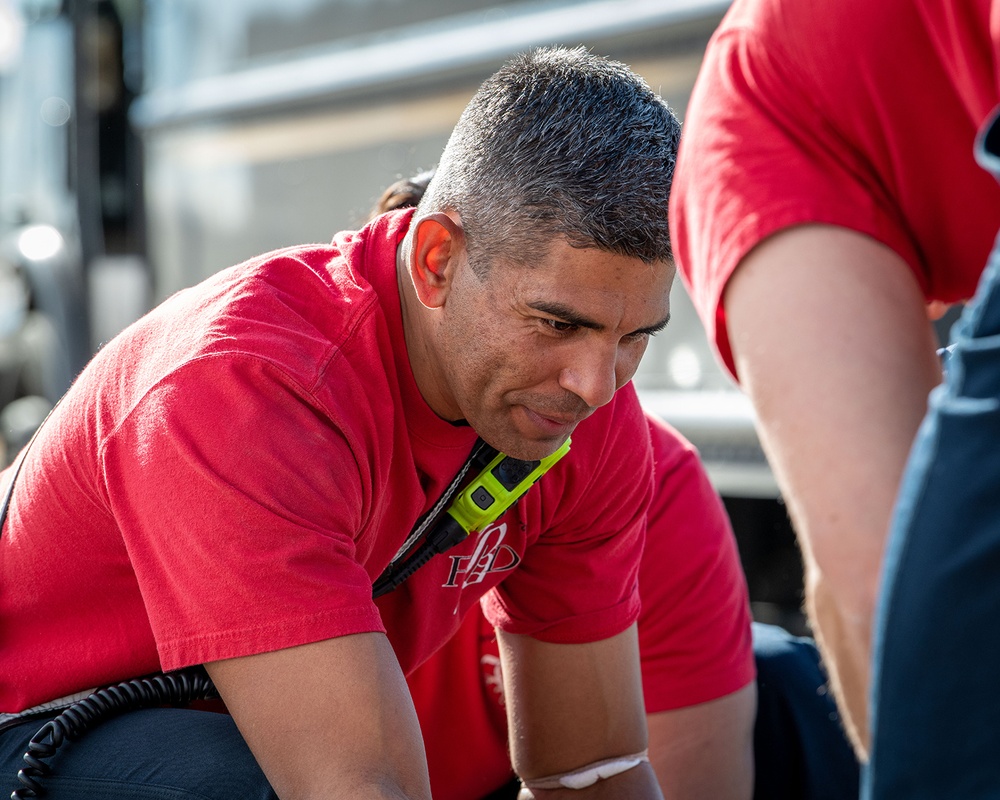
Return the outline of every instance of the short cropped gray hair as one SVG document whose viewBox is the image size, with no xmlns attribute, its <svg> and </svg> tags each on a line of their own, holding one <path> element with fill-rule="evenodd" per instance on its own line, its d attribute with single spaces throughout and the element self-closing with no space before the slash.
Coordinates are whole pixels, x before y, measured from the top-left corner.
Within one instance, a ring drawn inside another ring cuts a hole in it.
<svg viewBox="0 0 1000 800">
<path fill-rule="evenodd" d="M 680 124 L 669 107 L 625 64 L 591 54 L 582 48 L 540 48 L 511 59 L 480 87 L 458 121 L 418 212 L 452 209 L 461 214 L 472 265 L 482 272 L 500 256 L 525 264 L 541 254 L 555 236 L 564 236 L 573 247 L 598 249 L 651 263 L 671 260 L 667 204 L 680 136 Z"/>
</svg>

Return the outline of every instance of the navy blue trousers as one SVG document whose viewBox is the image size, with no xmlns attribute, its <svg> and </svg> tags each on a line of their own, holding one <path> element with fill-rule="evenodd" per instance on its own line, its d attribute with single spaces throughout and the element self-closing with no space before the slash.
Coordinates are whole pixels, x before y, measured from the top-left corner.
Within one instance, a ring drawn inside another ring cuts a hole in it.
<svg viewBox="0 0 1000 800">
<path fill-rule="evenodd" d="M 844 732 L 815 643 L 811 639 L 792 636 L 776 626 L 753 623 L 753 642 L 758 674 L 758 710 L 754 732 L 755 762 L 755 800 L 857 800 L 859 793 L 859 765 Z"/>
<path fill-rule="evenodd" d="M 51 760 L 54 774 L 41 780 L 50 800 L 278 800 L 229 715 L 204 711 L 164 708 L 129 712 L 95 727 L 78 740 L 67 742 Z M 24 765 L 22 758 L 28 743 L 44 722 L 26 722 L 0 735 L 0 798 L 21 787 L 15 775 Z"/>
<path fill-rule="evenodd" d="M 863 796 L 869 800 L 968 800 L 1000 797 L 1000 697 L 997 674 L 1000 657 L 1000 637 L 995 633 L 1000 617 L 1000 243 L 998 239 L 974 297 L 955 326 L 944 383 L 933 392 L 902 481 L 886 551 L 875 631 L 871 702 L 872 754 L 865 773 Z M 977 139 L 977 159 L 996 176 L 1000 176 L 1000 125 L 995 120 Z"/>
</svg>

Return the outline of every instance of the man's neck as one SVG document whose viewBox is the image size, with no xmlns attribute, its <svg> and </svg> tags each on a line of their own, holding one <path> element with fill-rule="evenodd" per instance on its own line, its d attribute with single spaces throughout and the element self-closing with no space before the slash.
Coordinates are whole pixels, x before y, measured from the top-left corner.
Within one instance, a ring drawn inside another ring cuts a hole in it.
<svg viewBox="0 0 1000 800">
<path fill-rule="evenodd" d="M 421 395 L 433 411 L 441 418 L 450 421 L 456 421 L 444 411 L 449 406 L 443 393 L 447 384 L 439 368 L 440 360 L 433 346 L 433 323 L 430 310 L 424 307 L 416 295 L 408 269 L 409 247 L 408 235 L 397 247 L 396 258 L 396 272 L 405 344 L 412 373 Z"/>
</svg>

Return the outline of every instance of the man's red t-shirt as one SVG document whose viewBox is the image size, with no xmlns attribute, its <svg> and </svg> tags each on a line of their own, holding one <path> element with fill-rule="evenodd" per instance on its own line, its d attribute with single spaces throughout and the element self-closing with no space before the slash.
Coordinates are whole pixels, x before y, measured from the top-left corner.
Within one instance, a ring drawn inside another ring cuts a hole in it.
<svg viewBox="0 0 1000 800">
<path fill-rule="evenodd" d="M 331 245 L 298 246 L 261 256 L 178 293 L 108 344 L 88 365 L 28 451 L 0 543 L 0 712 L 14 712 L 103 684 L 152 672 L 279 649 L 358 632 L 386 630 L 404 671 L 410 671 L 441 645 L 482 597 L 491 621 L 504 629 L 555 642 L 584 642 L 615 635 L 636 620 L 639 608 L 636 580 L 650 488 L 650 453 L 635 443 L 646 438 L 643 416 L 631 385 L 577 428 L 572 450 L 518 504 L 485 530 L 423 568 L 400 589 L 374 603 L 370 586 L 466 459 L 477 435 L 436 417 L 417 390 L 404 344 L 394 256 L 411 218 L 410 211 L 382 216 L 363 231 L 338 235 Z"/>
</svg>

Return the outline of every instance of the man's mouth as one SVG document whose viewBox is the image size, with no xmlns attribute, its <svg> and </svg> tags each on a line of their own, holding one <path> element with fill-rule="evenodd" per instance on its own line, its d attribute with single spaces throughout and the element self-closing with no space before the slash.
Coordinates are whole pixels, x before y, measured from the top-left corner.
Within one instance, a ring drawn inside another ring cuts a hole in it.
<svg viewBox="0 0 1000 800">
<path fill-rule="evenodd" d="M 546 438 L 556 436 L 568 436 L 580 422 L 592 413 L 589 409 L 583 413 L 556 413 L 540 410 L 536 410 L 526 405 L 522 405 L 525 415 L 532 426 L 539 430 Z"/>
</svg>

